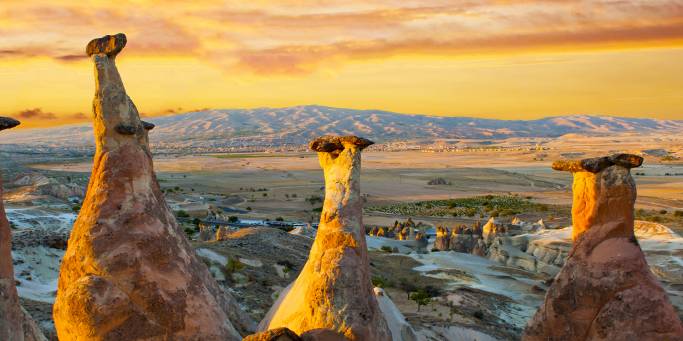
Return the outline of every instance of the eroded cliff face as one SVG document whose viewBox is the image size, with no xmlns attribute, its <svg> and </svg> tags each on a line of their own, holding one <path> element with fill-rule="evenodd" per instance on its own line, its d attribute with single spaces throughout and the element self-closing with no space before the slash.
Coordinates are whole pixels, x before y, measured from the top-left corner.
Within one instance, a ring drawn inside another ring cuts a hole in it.
<svg viewBox="0 0 683 341">
<path fill-rule="evenodd" d="M 562 269 L 549 289 L 544 302 L 527 326 L 523 340 L 683 340 L 683 327 L 666 294 L 650 270 L 634 233 L 634 206 L 636 195 L 636 186 L 630 174 L 630 168 L 641 166 L 642 158 L 633 155 L 621 154 L 608 157 L 567 162 L 555 162 L 553 169 L 574 172 L 573 233 L 574 244 Z"/>
<path fill-rule="evenodd" d="M 12 239 L 10 226 L 5 213 L 3 198 L 2 178 L 0 176 L 0 340 L 14 341 L 33 340 L 45 340 L 45 337 L 32 319 L 22 308 L 20 304 L 16 288 L 12 258 L 11 252 L 12 248 Z M 10 118 L 0 117 L 0 131 L 12 128 L 20 124 L 20 122 Z"/>
<path fill-rule="evenodd" d="M 93 40 L 88 44 L 87 53 L 95 63 L 96 94 L 93 102 L 96 149 L 92 174 L 82 208 L 73 228 L 62 264 L 53 314 L 58 337 L 63 340 L 241 340 L 240 332 L 245 333 L 255 328 L 253 322 L 240 311 L 234 299 L 221 289 L 195 254 L 165 202 L 154 173 L 147 133 L 153 126 L 140 120 L 137 109 L 126 93 L 115 64 L 115 56 L 125 47 L 126 35 L 120 34 Z"/>
<path fill-rule="evenodd" d="M 379 308 L 372 289 L 368 256 L 362 222 L 362 199 L 360 193 L 361 150 L 370 145 L 370 141 L 352 136 L 342 137 L 325 136 L 311 142 L 311 149 L 317 151 L 325 179 L 325 198 L 319 228 L 307 262 L 295 282 L 287 289 L 259 326 L 261 330 L 286 327 L 303 336 L 319 330 L 335 331 L 351 340 L 391 340 L 391 333 Z"/>
</svg>

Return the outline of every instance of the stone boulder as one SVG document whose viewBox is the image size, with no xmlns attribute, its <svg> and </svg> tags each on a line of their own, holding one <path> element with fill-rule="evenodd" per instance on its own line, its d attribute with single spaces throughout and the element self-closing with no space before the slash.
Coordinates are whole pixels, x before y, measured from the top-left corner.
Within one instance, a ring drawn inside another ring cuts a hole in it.
<svg viewBox="0 0 683 341">
<path fill-rule="evenodd" d="M 148 131 L 140 119 L 137 109 L 127 94 L 115 64 L 115 56 L 125 47 L 126 39 L 123 34 L 93 40 L 88 44 L 87 53 L 95 64 L 96 93 L 93 103 L 96 150 L 91 178 L 81 210 L 73 227 L 61 267 L 53 315 L 58 337 L 64 340 L 237 340 L 255 329 L 254 323 L 241 311 L 233 297 L 224 291 L 211 276 L 206 266 L 195 253 L 167 205 L 155 175 L 148 140 Z"/>
<path fill-rule="evenodd" d="M 643 159 L 634 155 L 618 154 L 613 156 L 577 161 L 564 161 L 553 163 L 553 169 L 573 172 L 574 177 L 572 214 L 573 222 L 572 237 L 574 244 L 564 265 L 548 290 L 545 300 L 525 329 L 523 340 L 683 340 L 683 327 L 665 292 L 650 270 L 634 232 L 634 205 L 636 197 L 636 185 L 630 174 L 630 168 L 641 166 Z"/>
<path fill-rule="evenodd" d="M 318 231 L 307 261 L 298 277 L 281 295 L 259 326 L 262 331 L 276 328 L 287 327 L 303 337 L 317 330 L 333 339 L 332 332 L 353 340 L 391 340 L 391 333 L 380 310 L 372 288 L 369 262 L 362 218 L 363 201 L 360 192 L 361 150 L 373 143 L 368 140 L 352 136 L 325 136 L 310 142 L 311 149 L 318 152 L 319 161 L 324 172 L 325 184 L 325 198 Z"/>
<path fill-rule="evenodd" d="M 26 311 L 21 307 L 16 287 L 12 257 L 12 236 L 9 222 L 6 216 L 2 198 L 3 194 L 2 179 L 0 176 L 0 340 L 12 341 L 35 340 L 47 340 L 36 324 Z M 10 118 L 0 117 L 0 131 L 12 128 L 20 124 L 19 121 Z"/>
</svg>

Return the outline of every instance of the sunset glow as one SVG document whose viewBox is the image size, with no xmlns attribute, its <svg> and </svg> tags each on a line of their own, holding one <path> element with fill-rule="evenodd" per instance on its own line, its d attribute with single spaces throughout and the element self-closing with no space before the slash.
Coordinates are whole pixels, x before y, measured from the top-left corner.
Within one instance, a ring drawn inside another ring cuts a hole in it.
<svg viewBox="0 0 683 341">
<path fill-rule="evenodd" d="M 2 115 L 20 118 L 24 128 L 87 121 L 93 92 L 92 67 L 83 50 L 90 38 L 120 32 L 126 33 L 129 43 L 118 63 L 128 91 L 142 113 L 148 116 L 208 108 L 276 107 L 309 104 L 413 113 L 519 119 L 579 113 L 674 119 L 683 119 L 683 0 L 588 1 L 529 1 L 525 0 L 473 1 L 403 1 L 383 0 L 361 1 L 192 1 L 71 1 L 9 0 L 0 7 L 0 82 Z"/>
</svg>

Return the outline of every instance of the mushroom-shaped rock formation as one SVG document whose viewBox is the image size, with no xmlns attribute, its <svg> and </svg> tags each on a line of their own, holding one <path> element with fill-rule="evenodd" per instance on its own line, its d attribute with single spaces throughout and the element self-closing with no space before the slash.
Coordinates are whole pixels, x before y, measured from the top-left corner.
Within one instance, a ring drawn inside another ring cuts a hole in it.
<svg viewBox="0 0 683 341">
<path fill-rule="evenodd" d="M 241 340 L 240 333 L 247 334 L 255 329 L 255 324 L 239 308 L 234 298 L 222 290 L 193 250 L 166 203 L 155 176 L 146 130 L 133 103 L 126 93 L 114 61 L 126 42 L 125 35 L 119 34 L 94 40 L 88 44 L 87 52 L 95 64 L 96 91 L 93 106 L 96 150 L 91 178 L 80 213 L 73 227 L 61 268 L 53 314 L 58 337 L 64 340 Z"/>
<path fill-rule="evenodd" d="M 450 232 L 448 228 L 441 226 L 436 226 L 436 238 L 434 244 L 434 248 L 440 251 L 444 251 L 449 250 L 450 246 Z"/>
<path fill-rule="evenodd" d="M 10 226 L 5 213 L 2 197 L 3 196 L 2 181 L 0 176 L 0 340 L 14 341 L 31 340 L 46 340 L 46 339 L 36 324 L 26 311 L 21 308 L 17 291 L 11 252 L 12 248 L 12 239 Z M 12 128 L 20 124 L 20 122 L 11 118 L 4 117 L 0 117 L 0 131 Z"/>
<path fill-rule="evenodd" d="M 376 301 L 371 283 L 369 262 L 362 219 L 362 199 L 360 193 L 361 150 L 373 143 L 368 140 L 352 136 L 339 137 L 326 135 L 311 142 L 310 148 L 318 152 L 320 164 L 324 171 L 325 183 L 325 198 L 319 226 L 308 260 L 298 277 L 283 293 L 259 326 L 259 330 L 265 330 L 286 327 L 303 336 L 314 331 L 318 334 L 325 330 L 338 333 L 352 340 L 391 340 L 391 334 Z"/>
<path fill-rule="evenodd" d="M 523 340 L 683 340 L 683 327 L 666 294 L 650 270 L 643 253 L 634 234 L 634 205 L 636 197 L 636 187 L 628 169 L 642 165 L 642 158 L 634 155 L 621 154 L 608 157 L 574 161 L 556 162 L 552 168 L 573 172 L 573 206 L 572 211 L 574 244 L 564 265 L 546 294 L 545 300 L 525 329 Z"/>
</svg>

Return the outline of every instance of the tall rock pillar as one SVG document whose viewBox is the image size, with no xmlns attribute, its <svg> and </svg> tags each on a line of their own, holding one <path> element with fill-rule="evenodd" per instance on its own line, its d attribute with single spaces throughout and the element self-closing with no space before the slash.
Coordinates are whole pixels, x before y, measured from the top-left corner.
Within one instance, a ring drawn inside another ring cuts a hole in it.
<svg viewBox="0 0 683 341">
<path fill-rule="evenodd" d="M 35 323 L 22 308 L 20 304 L 15 282 L 14 272 L 11 252 L 12 248 L 12 239 L 10 225 L 5 213 L 3 198 L 2 178 L 0 176 L 0 340 L 15 341 L 45 340 L 44 336 Z M 10 118 L 0 117 L 0 131 L 12 128 L 20 124 L 20 122 Z"/>
<path fill-rule="evenodd" d="M 86 50 L 95 65 L 96 94 L 93 103 L 96 150 L 91 178 L 81 210 L 73 228 L 61 267 L 53 315 L 59 339 L 67 340 L 241 340 L 241 335 L 255 329 L 255 325 L 240 310 L 232 297 L 221 289 L 192 249 L 165 201 L 154 173 L 147 132 L 154 126 L 141 121 L 137 109 L 126 93 L 114 60 L 127 42 L 124 34 L 95 39 L 89 43 Z"/>
<path fill-rule="evenodd" d="M 371 283 L 369 262 L 362 219 L 363 202 L 360 193 L 361 150 L 372 144 L 369 140 L 352 136 L 324 136 L 311 142 L 310 149 L 317 151 L 325 179 L 325 198 L 318 231 L 308 259 L 299 276 L 284 293 L 259 326 L 263 330 L 286 327 L 299 334 L 319 330 L 332 330 L 351 340 L 390 340 L 391 333 L 377 303 Z"/>
<path fill-rule="evenodd" d="M 639 167 L 643 160 L 640 156 L 625 154 L 618 154 L 613 156 L 573 161 L 558 161 L 553 164 L 553 169 L 572 172 L 574 176 L 572 217 L 574 244 L 564 265 L 546 294 L 545 301 L 525 329 L 523 340 L 683 340 L 683 327 L 666 294 L 650 270 L 643 253 L 634 234 L 634 205 L 636 197 L 636 187 L 629 168 Z"/>
</svg>

